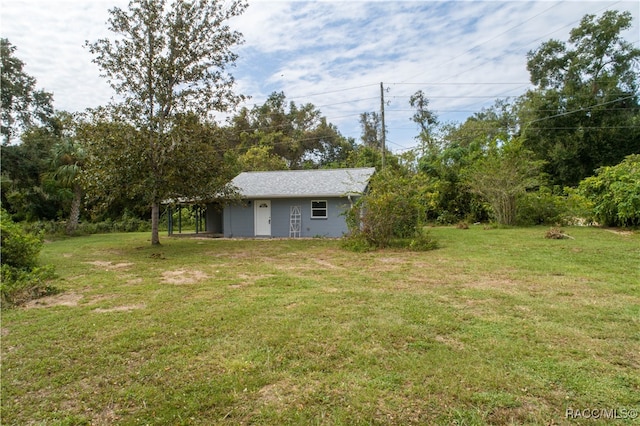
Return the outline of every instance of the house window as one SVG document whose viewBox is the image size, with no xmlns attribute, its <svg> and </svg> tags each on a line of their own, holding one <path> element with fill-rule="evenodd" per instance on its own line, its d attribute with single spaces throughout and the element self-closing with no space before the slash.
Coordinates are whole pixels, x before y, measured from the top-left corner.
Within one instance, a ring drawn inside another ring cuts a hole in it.
<svg viewBox="0 0 640 426">
<path fill-rule="evenodd" d="M 311 219 L 328 218 L 327 211 L 327 200 L 311 200 Z"/>
</svg>

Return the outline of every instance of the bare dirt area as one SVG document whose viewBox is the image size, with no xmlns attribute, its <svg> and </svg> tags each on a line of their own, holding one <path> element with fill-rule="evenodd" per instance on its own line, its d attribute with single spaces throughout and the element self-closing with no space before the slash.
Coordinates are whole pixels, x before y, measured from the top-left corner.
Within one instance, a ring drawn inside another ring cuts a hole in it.
<svg viewBox="0 0 640 426">
<path fill-rule="evenodd" d="M 292 404 L 296 405 L 300 404 L 300 401 L 308 397 L 317 389 L 319 383 L 315 381 L 310 381 L 302 386 L 289 379 L 283 379 L 279 381 L 265 386 L 258 390 L 258 400 L 261 405 L 265 405 L 277 408 L 282 408 Z"/>
<path fill-rule="evenodd" d="M 209 278 L 209 276 L 203 272 L 198 270 L 194 270 L 178 269 L 179 270 L 167 271 L 163 272 L 161 280 L 163 283 L 172 284 L 194 284 Z"/>
<path fill-rule="evenodd" d="M 79 302 L 83 297 L 81 294 L 71 292 L 69 293 L 63 293 L 55 295 L 39 298 L 28 302 L 23 306 L 28 309 L 33 308 L 49 307 L 58 306 L 67 306 L 72 307 L 77 306 Z"/>
<path fill-rule="evenodd" d="M 240 280 L 238 283 L 229 285 L 229 288 L 241 288 L 249 286 L 255 284 L 258 280 L 270 278 L 276 276 L 272 274 L 253 274 L 241 273 L 237 275 L 237 279 Z"/>
<path fill-rule="evenodd" d="M 43 308 L 59 306 L 75 307 L 79 305 L 81 300 L 86 297 L 81 294 L 73 292 L 67 292 L 35 299 L 30 301 L 24 305 L 24 309 Z M 116 306 L 109 308 L 97 308 L 92 311 L 100 313 L 111 312 L 125 312 L 145 308 L 145 304 L 133 304 L 129 305 Z M 106 296 L 102 296 L 94 297 L 83 301 L 83 306 L 86 302 L 87 305 L 95 305 L 106 300 L 112 299 L 112 296 Z"/>
<path fill-rule="evenodd" d="M 86 263 L 103 269 L 109 271 L 126 269 L 134 265 L 133 263 L 115 263 L 108 261 L 104 261 L 96 260 L 98 261 L 86 262 Z"/>
<path fill-rule="evenodd" d="M 118 306 L 110 308 L 98 308 L 94 310 L 94 312 L 99 313 L 122 312 L 127 312 L 139 309 L 144 309 L 146 305 L 142 304 L 133 304 L 135 305 L 130 305 Z"/>
<path fill-rule="evenodd" d="M 630 236 L 634 234 L 634 232 L 629 230 L 624 229 L 612 228 L 610 229 L 606 229 L 606 231 L 619 235 L 626 236 Z"/>
</svg>

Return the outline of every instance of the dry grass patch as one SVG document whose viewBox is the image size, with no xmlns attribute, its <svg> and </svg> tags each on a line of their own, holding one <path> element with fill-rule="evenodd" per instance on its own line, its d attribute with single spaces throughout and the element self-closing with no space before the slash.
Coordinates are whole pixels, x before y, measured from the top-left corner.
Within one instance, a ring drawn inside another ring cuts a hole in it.
<svg viewBox="0 0 640 426">
<path fill-rule="evenodd" d="M 322 259 L 316 259 L 315 261 L 317 265 L 318 265 L 324 268 L 332 269 L 337 270 L 344 269 L 344 267 L 335 265 L 329 261 Z"/>
<path fill-rule="evenodd" d="M 78 293 L 70 292 L 44 297 L 27 302 L 24 306 L 26 309 L 37 308 L 60 306 L 64 306 L 73 307 L 78 306 L 79 302 L 84 296 Z"/>
<path fill-rule="evenodd" d="M 230 288 L 241 288 L 253 285 L 260 280 L 267 279 L 271 278 L 276 276 L 273 274 L 263 274 L 257 273 L 253 274 L 245 273 L 239 273 L 233 278 L 234 284 L 229 285 Z"/>
<path fill-rule="evenodd" d="M 259 405 L 267 405 L 277 410 L 289 407 L 295 407 L 304 408 L 303 401 L 309 398 L 320 386 L 319 382 L 312 380 L 308 381 L 303 384 L 297 383 L 289 378 L 284 378 L 276 382 L 266 385 L 259 389 L 257 393 L 258 396 L 257 401 Z"/>
<path fill-rule="evenodd" d="M 112 308 L 97 308 L 92 311 L 98 313 L 123 312 L 127 312 L 140 309 L 144 309 L 145 308 L 145 304 L 140 303 L 142 304 L 127 305 L 111 307 Z"/>
<path fill-rule="evenodd" d="M 209 278 L 209 276 L 203 272 L 198 270 L 194 270 L 178 269 L 179 270 L 166 271 L 162 272 L 162 276 L 161 281 L 168 284 L 194 284 Z"/>
<path fill-rule="evenodd" d="M 442 343 L 453 348 L 457 350 L 461 350 L 465 349 L 465 347 L 464 343 L 450 336 L 444 335 L 437 335 L 436 334 L 435 339 L 437 342 Z"/>
<path fill-rule="evenodd" d="M 120 270 L 130 268 L 135 264 L 127 262 L 115 263 L 111 261 L 107 261 L 95 260 L 97 261 L 84 262 L 97 267 L 98 267 L 107 271 Z"/>
</svg>

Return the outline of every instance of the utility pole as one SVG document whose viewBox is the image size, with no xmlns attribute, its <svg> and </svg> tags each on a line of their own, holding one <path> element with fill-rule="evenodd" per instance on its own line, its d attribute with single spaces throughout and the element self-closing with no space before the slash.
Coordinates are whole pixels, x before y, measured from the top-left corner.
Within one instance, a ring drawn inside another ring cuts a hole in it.
<svg viewBox="0 0 640 426">
<path fill-rule="evenodd" d="M 381 104 L 381 121 L 382 133 L 381 137 L 382 159 L 382 170 L 385 167 L 386 135 L 385 119 L 384 110 L 384 89 L 382 81 L 380 84 Z"/>
</svg>

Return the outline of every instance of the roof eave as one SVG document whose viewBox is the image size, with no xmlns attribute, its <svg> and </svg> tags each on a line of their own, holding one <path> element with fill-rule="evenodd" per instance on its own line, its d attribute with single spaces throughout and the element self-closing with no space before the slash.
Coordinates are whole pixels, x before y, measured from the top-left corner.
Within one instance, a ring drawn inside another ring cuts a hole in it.
<svg viewBox="0 0 640 426">
<path fill-rule="evenodd" d="M 246 199 L 287 199 L 294 198 L 298 199 L 303 198 L 344 198 L 360 196 L 362 195 L 362 193 L 353 192 L 349 193 L 344 193 L 336 194 L 332 193 L 314 194 L 297 194 L 293 195 L 291 194 L 250 194 L 246 195 L 244 194 L 240 194 L 241 198 Z"/>
</svg>

